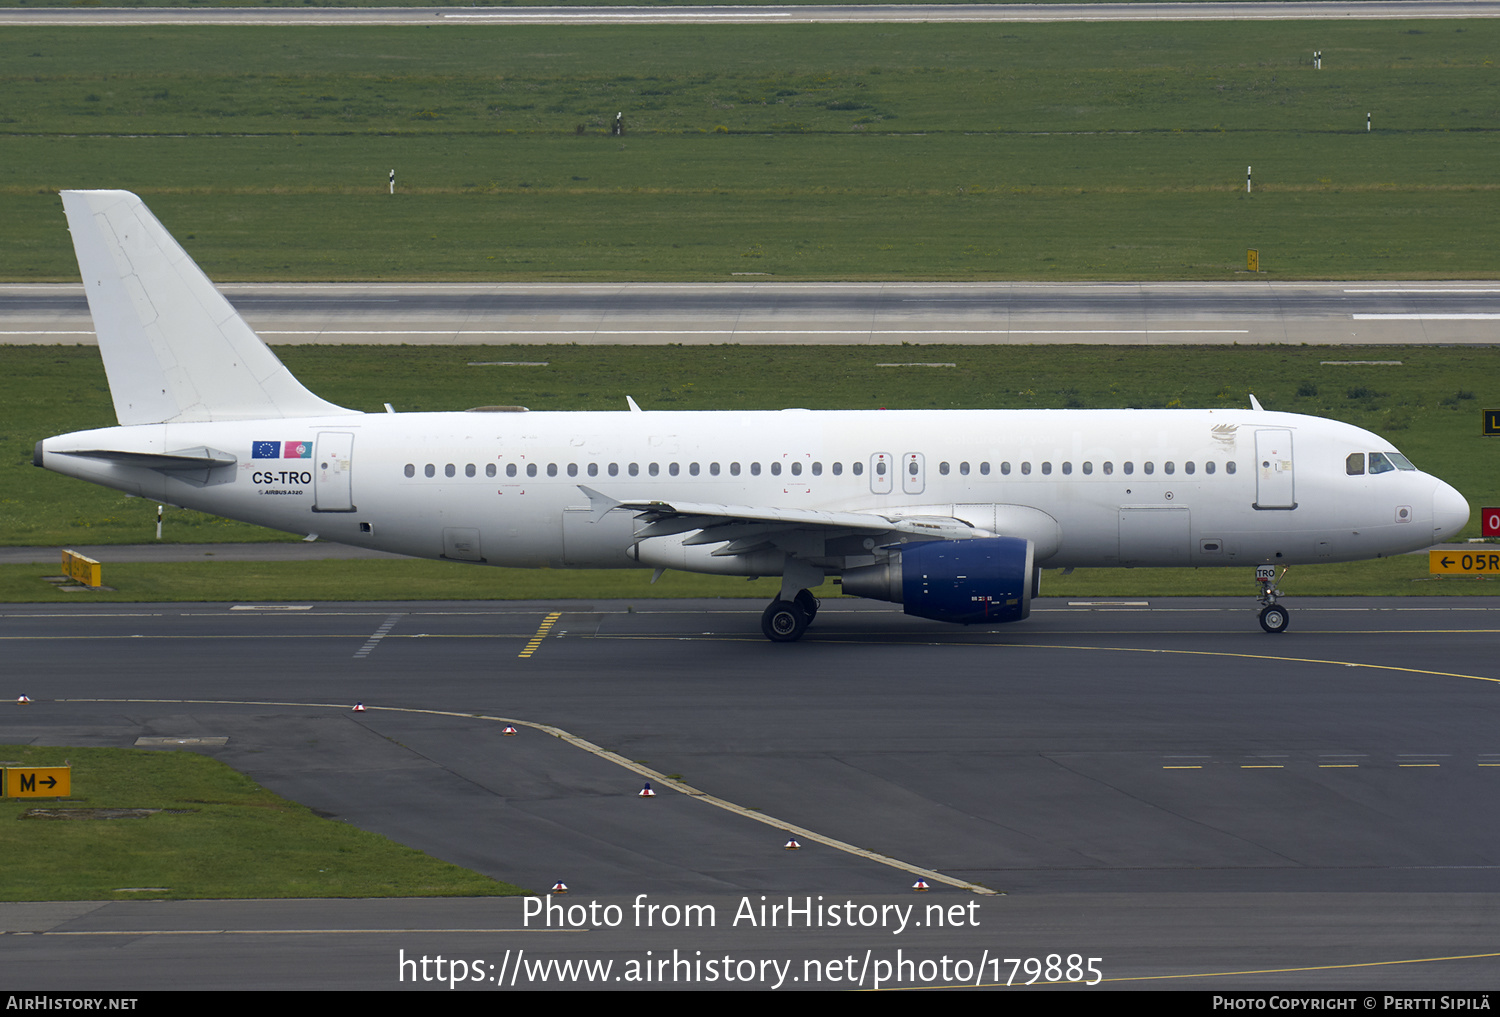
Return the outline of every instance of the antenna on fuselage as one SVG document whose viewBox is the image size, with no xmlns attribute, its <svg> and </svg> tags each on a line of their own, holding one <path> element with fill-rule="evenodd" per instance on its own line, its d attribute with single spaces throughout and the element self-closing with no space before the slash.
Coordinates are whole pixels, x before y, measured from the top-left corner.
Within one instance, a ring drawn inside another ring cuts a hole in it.
<svg viewBox="0 0 1500 1017">
<path fill-rule="evenodd" d="M 1255 411 L 1262 412 L 1263 408 L 1253 393 L 1249 395 L 1249 400 L 1251 404 L 1251 408 Z"/>
</svg>

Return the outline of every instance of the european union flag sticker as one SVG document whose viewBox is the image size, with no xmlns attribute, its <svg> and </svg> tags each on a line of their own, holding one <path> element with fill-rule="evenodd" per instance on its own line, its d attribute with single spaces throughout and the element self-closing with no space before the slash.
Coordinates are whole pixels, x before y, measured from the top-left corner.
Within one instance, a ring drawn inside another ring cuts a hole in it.
<svg viewBox="0 0 1500 1017">
<path fill-rule="evenodd" d="M 257 441 L 252 443 L 252 459 L 276 459 L 281 458 L 281 441 Z"/>
</svg>

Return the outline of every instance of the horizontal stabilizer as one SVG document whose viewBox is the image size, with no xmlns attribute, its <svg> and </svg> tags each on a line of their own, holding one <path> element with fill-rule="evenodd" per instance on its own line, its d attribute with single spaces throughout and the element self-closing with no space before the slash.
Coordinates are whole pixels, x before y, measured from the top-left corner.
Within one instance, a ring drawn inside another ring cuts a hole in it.
<svg viewBox="0 0 1500 1017">
<path fill-rule="evenodd" d="M 353 412 L 323 400 L 301 385 L 137 197 L 128 191 L 62 191 L 62 196 L 119 424 L 257 419 L 343 415 Z"/>
<path fill-rule="evenodd" d="M 127 465 L 165 471 L 198 470 L 235 465 L 238 460 L 234 455 L 204 447 L 167 453 L 150 453 L 105 449 L 95 449 L 56 451 L 52 454 L 68 455 L 117 462 Z"/>
</svg>

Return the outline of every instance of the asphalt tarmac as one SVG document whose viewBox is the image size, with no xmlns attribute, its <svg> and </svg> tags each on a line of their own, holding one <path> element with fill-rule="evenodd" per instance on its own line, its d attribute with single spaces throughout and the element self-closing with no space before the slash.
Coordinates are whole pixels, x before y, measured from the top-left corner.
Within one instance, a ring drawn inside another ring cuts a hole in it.
<svg viewBox="0 0 1500 1017">
<path fill-rule="evenodd" d="M 259 334 L 272 344 L 821 344 L 886 345 L 1044 343 L 1142 345 L 1263 343 L 1329 345 L 1494 344 L 1500 313 L 1500 282 L 1272 282 L 1247 276 L 1241 281 L 1208 283 L 790 283 L 739 281 L 691 284 L 233 284 L 220 289 Z M 94 344 L 95 337 L 81 285 L 0 285 L 0 342 L 7 344 Z"/>
<path fill-rule="evenodd" d="M 1308 2 L 953 4 L 897 4 L 706 6 L 636 6 L 632 7 L 534 6 L 507 9 L 445 8 L 144 8 L 49 8 L 0 11 L 0 24 L 111 25 L 187 24 L 304 25 L 566 24 L 571 25 L 688 23 L 700 24 L 771 23 L 866 23 L 1251 20 L 1425 19 L 1495 17 L 1500 6 L 1489 0 L 1312 0 Z"/>
<path fill-rule="evenodd" d="M 1487 989 L 1500 974 L 1500 815 L 1485 806 L 1500 787 L 1493 652 L 1500 605 L 1486 598 L 1289 599 L 1291 630 L 1278 637 L 1261 633 L 1250 598 L 1038 603 L 1028 622 L 982 631 L 910 619 L 886 605 L 831 600 L 800 644 L 768 644 L 760 635 L 758 602 L 7 606 L 0 620 L 6 663 L 0 700 L 33 699 L 0 711 L 0 743 L 133 746 L 140 737 L 228 739 L 198 747 L 320 812 L 541 893 L 560 880 L 571 889 L 548 922 L 543 900 L 0 904 L 8 963 L 29 989 L 282 988 L 612 987 L 898 987 L 1075 978 L 1121 989 Z"/>
</svg>

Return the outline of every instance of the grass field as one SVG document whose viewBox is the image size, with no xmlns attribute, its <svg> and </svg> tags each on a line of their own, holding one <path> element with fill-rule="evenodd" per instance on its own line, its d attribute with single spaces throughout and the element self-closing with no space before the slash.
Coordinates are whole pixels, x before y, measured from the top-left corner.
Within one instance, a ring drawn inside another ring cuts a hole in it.
<svg viewBox="0 0 1500 1017">
<path fill-rule="evenodd" d="M 1500 106 L 1500 26 L 1491 21 L 1350 23 L 553 27 L 13 29 L 0 38 L 1 197 L 10 213 L 0 278 L 27 280 L 75 278 L 55 189 L 69 185 L 136 188 L 215 279 L 722 279 L 746 270 L 787 278 L 1226 278 L 1243 266 L 1245 248 L 1257 247 L 1273 277 L 1488 277 L 1500 270 L 1500 191 L 1490 159 Z M 625 112 L 627 135 L 608 135 L 615 112 Z M 398 170 L 398 195 L 386 195 L 386 173 Z M 1255 192 L 1245 194 L 1245 167 L 1254 165 Z M 1312 48 L 1323 48 L 1324 69 L 1311 69 Z"/>
<path fill-rule="evenodd" d="M 278 350 L 290 369 L 313 391 L 341 405 L 378 413 L 387 400 L 403 411 L 448 410 L 511 402 L 540 410 L 620 410 L 627 394 L 652 409 L 889 409 L 1245 406 L 1252 391 L 1267 408 L 1338 418 L 1386 435 L 1420 467 L 1455 484 L 1474 506 L 1500 503 L 1500 477 L 1490 465 L 1500 447 L 1480 435 L 1480 410 L 1497 402 L 1500 348 L 1380 347 L 1378 360 L 1401 360 L 1400 366 L 1321 364 L 1325 360 L 1363 360 L 1359 348 L 1275 347 L 923 346 L 923 358 L 956 363 L 954 371 L 895 371 L 875 366 L 890 354 L 864 347 L 645 347 L 565 346 L 361 347 L 303 346 Z M 97 350 L 89 347 L 0 347 L 0 520 L 0 545 L 131 543 L 153 539 L 156 505 L 32 467 L 33 443 L 45 436 L 115 423 Z M 173 509 L 166 514 L 165 538 L 193 542 L 265 539 L 268 531 Z M 502 360 L 549 361 L 548 368 L 467 367 L 470 361 Z M 1465 535 L 1477 535 L 1477 517 Z"/>
<path fill-rule="evenodd" d="M 72 766 L 72 795 L 67 800 L 0 798 L 0 850 L 8 857 L 6 878 L 0 882 L 0 900 L 67 900 L 508 895 L 526 892 L 393 843 L 383 837 L 315 816 L 309 809 L 276 796 L 225 765 L 197 753 L 95 748 L 0 745 L 0 766 Z M 143 817 L 87 820 L 20 819 L 31 808 L 163 810 Z"/>
<path fill-rule="evenodd" d="M 1399 366 L 1322 364 L 1325 359 L 1365 359 L 1358 348 L 1278 347 L 923 347 L 923 357 L 957 363 L 956 370 L 899 372 L 874 366 L 889 355 L 863 347 L 308 347 L 281 347 L 287 365 L 317 393 L 349 407 L 378 411 L 385 400 L 404 410 L 446 410 L 507 401 L 542 409 L 619 409 L 628 393 L 649 409 L 875 408 L 1190 407 L 1245 406 L 1252 391 L 1266 407 L 1342 419 L 1387 435 L 1422 468 L 1454 483 L 1475 507 L 1500 503 L 1500 475 L 1493 467 L 1497 446 L 1479 433 L 1480 410 L 1496 401 L 1492 379 L 1500 377 L 1500 348 L 1382 347 L 1373 359 L 1402 361 Z M 689 596 L 770 596 L 765 582 L 672 574 L 650 587 L 643 573 L 580 573 L 472 568 L 451 563 L 384 561 L 201 565 L 111 565 L 105 581 L 120 593 L 86 596 L 95 600 L 494 598 L 517 599 Z M 9 407 L 0 440 L 0 545 L 62 545 L 150 542 L 156 505 L 31 467 L 32 444 L 42 436 L 114 422 L 97 350 L 85 347 L 0 347 L 0 404 Z M 1288 589 L 1301 593 L 1484 593 L 1483 581 L 1431 582 L 1423 558 L 1299 569 Z M 1046 580 L 1046 593 L 1244 593 L 1243 570 L 1081 570 L 1070 577 Z M 295 538 L 189 511 L 167 510 L 165 539 L 189 542 Z M 56 567 L 0 567 L 0 601 L 77 600 L 40 580 Z M 549 368 L 470 368 L 468 362 L 503 359 L 549 361 Z M 1477 514 L 1464 536 L 1478 535 Z"/>
<path fill-rule="evenodd" d="M 0 565 L 0 603 L 66 603 L 277 602 L 459 600 L 621 601 L 627 608 L 661 599 L 728 598 L 769 602 L 779 591 L 779 580 L 738 578 L 669 572 L 653 585 L 646 570 L 532 570 L 474 567 L 452 562 L 408 560 L 279 562 L 109 563 L 105 554 L 104 581 L 112 592 L 63 592 L 43 577 L 57 574 L 56 566 Z M 1480 596 L 1496 594 L 1498 580 L 1480 576 L 1431 576 L 1425 554 L 1375 561 L 1294 567 L 1279 583 L 1288 596 Z M 1079 569 L 1067 576 L 1056 570 L 1044 570 L 1041 590 L 1046 597 L 1153 596 L 1229 596 L 1249 599 L 1256 594 L 1250 568 L 1217 569 Z M 828 582 L 814 591 L 818 597 L 840 596 L 839 586 Z"/>
</svg>

